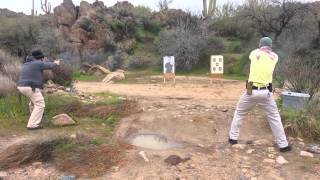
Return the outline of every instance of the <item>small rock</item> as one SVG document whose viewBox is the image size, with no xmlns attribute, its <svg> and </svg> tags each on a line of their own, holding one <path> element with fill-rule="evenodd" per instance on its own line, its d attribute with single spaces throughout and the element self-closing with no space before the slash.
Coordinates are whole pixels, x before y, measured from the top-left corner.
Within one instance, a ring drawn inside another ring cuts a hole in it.
<svg viewBox="0 0 320 180">
<path fill-rule="evenodd" d="M 267 150 L 269 152 L 275 152 L 276 151 L 274 147 L 268 147 Z"/>
<path fill-rule="evenodd" d="M 232 145 L 232 148 L 238 149 L 242 149 L 242 150 L 246 148 L 246 144 L 234 144 L 236 145 Z"/>
<path fill-rule="evenodd" d="M 264 159 L 263 162 L 266 163 L 275 164 L 276 161 L 273 159 Z"/>
<path fill-rule="evenodd" d="M 307 148 L 307 152 L 320 154 L 320 148 L 316 145 L 309 145 Z"/>
<path fill-rule="evenodd" d="M 42 164 L 42 162 L 36 162 L 32 163 L 32 166 L 41 166 Z"/>
<path fill-rule="evenodd" d="M 66 114 L 62 114 L 58 115 L 54 117 L 53 116 L 52 123 L 52 124 L 56 126 L 60 126 L 75 125 L 76 123 L 71 117 Z"/>
<path fill-rule="evenodd" d="M 247 171 L 249 170 L 245 169 L 240 170 L 244 173 L 249 172 Z"/>
<path fill-rule="evenodd" d="M 286 164 L 288 164 L 288 162 L 283 156 L 279 156 L 276 158 L 276 162 L 281 165 Z"/>
<path fill-rule="evenodd" d="M 180 156 L 174 155 L 170 155 L 169 157 L 164 160 L 164 162 L 165 162 L 170 165 L 175 166 L 183 162 L 185 162 L 191 159 L 190 157 L 186 158 L 181 158 Z"/>
<path fill-rule="evenodd" d="M 206 147 L 202 144 L 198 144 L 199 147 L 203 148 Z"/>
<path fill-rule="evenodd" d="M 254 141 L 250 140 L 247 140 L 246 143 L 248 145 L 254 144 Z"/>
<path fill-rule="evenodd" d="M 303 142 L 299 142 L 298 144 L 303 147 L 305 146 L 305 143 Z"/>
<path fill-rule="evenodd" d="M 62 175 L 61 180 L 76 180 L 76 177 L 71 175 L 72 176 L 63 176 Z"/>
<path fill-rule="evenodd" d="M 71 88 L 69 87 L 67 88 L 65 88 L 66 93 L 67 92 L 71 92 Z"/>
<path fill-rule="evenodd" d="M 71 133 L 70 138 L 75 139 L 76 139 L 77 135 L 76 137 L 76 134 L 72 134 Z"/>
<path fill-rule="evenodd" d="M 312 153 L 304 151 L 301 151 L 300 154 L 300 156 L 306 157 L 310 157 L 313 158 L 314 156 Z"/>
<path fill-rule="evenodd" d="M 119 171 L 120 167 L 119 169 L 119 166 L 113 166 L 112 165 L 111 170 L 115 172 Z"/>
<path fill-rule="evenodd" d="M 33 176 L 39 177 L 42 171 L 42 169 L 36 169 L 33 174 L 35 175 Z"/>
<path fill-rule="evenodd" d="M 223 109 L 222 112 L 228 112 L 228 109 Z"/>
<path fill-rule="evenodd" d="M 145 162 L 149 162 L 149 159 L 147 157 L 145 152 L 144 151 L 140 151 L 139 154 L 144 160 Z"/>
<path fill-rule="evenodd" d="M 298 141 L 303 142 L 303 139 L 299 138 L 297 138 Z"/>
<path fill-rule="evenodd" d="M 256 150 L 252 149 L 250 149 L 246 151 L 247 154 L 251 154 Z"/>
<path fill-rule="evenodd" d="M 273 154 L 268 154 L 268 157 L 272 159 L 276 158 L 275 157 L 275 155 Z"/>
<path fill-rule="evenodd" d="M 0 178 L 4 178 L 8 176 L 7 172 L 3 171 L 0 171 Z"/>
</svg>

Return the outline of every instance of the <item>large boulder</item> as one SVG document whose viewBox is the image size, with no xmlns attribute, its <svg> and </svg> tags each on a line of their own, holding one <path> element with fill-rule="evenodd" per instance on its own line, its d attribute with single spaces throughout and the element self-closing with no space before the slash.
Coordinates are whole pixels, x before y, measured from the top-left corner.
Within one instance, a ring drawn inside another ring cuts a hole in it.
<svg viewBox="0 0 320 180">
<path fill-rule="evenodd" d="M 52 121 L 51 121 L 53 125 L 58 126 L 62 126 L 75 125 L 76 123 L 71 117 L 66 114 L 61 114 L 59 115 L 58 115 L 54 117 L 53 117 Z"/>
<path fill-rule="evenodd" d="M 81 1 L 80 5 L 79 16 L 89 16 L 93 13 L 95 13 L 95 9 L 94 8 L 91 4 L 86 1 Z"/>
<path fill-rule="evenodd" d="M 55 8 L 54 9 L 54 16 L 59 27 L 61 25 L 71 27 L 77 19 L 78 13 L 75 6 L 72 1 L 73 0 L 64 0 L 63 3 Z"/>
<path fill-rule="evenodd" d="M 93 65 L 87 72 L 90 74 L 96 75 L 98 76 L 103 75 L 107 75 L 111 73 L 111 71 L 99 65 Z"/>
<path fill-rule="evenodd" d="M 108 83 L 113 83 L 115 81 L 120 81 L 125 79 L 125 75 L 123 70 L 118 70 L 116 71 L 111 73 L 106 76 L 103 80 L 103 82 Z"/>
</svg>

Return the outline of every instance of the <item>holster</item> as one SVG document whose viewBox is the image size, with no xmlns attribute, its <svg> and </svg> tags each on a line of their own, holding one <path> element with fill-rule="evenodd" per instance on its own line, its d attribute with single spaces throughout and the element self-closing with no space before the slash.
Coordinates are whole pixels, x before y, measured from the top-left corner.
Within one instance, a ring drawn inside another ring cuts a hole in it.
<svg viewBox="0 0 320 180">
<path fill-rule="evenodd" d="M 248 95 L 252 95 L 253 83 L 254 82 L 247 81 L 246 85 L 247 93 Z"/>
<path fill-rule="evenodd" d="M 269 83 L 268 89 L 271 94 L 273 92 L 273 88 L 272 83 Z"/>
</svg>

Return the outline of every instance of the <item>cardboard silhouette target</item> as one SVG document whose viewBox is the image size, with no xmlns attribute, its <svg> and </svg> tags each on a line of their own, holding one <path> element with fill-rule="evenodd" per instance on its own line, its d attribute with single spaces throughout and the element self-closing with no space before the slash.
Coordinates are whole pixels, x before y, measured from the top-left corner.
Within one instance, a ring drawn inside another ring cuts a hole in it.
<svg viewBox="0 0 320 180">
<path fill-rule="evenodd" d="M 210 60 L 210 64 L 211 80 L 211 84 L 213 80 L 221 79 L 223 78 L 224 70 L 224 59 L 222 55 L 212 55 Z"/>
<path fill-rule="evenodd" d="M 164 79 L 164 83 L 165 83 L 170 80 L 174 80 L 173 81 L 175 85 L 175 57 L 173 56 L 167 56 L 163 57 L 163 67 Z"/>
</svg>

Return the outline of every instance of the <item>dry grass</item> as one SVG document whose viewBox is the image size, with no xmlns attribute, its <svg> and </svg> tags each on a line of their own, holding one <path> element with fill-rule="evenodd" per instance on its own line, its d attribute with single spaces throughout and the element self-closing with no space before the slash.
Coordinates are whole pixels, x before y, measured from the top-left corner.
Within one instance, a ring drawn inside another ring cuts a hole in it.
<svg viewBox="0 0 320 180">
<path fill-rule="evenodd" d="M 32 142 L 14 145 L 8 147 L 5 151 L 0 154 L 0 170 L 3 169 L 18 168 L 18 167 L 38 161 L 45 162 L 51 159 L 51 155 L 54 149 L 54 147 L 55 141 L 46 141 L 44 142 Z"/>
<path fill-rule="evenodd" d="M 124 149 L 127 147 L 120 145 L 94 145 L 91 138 L 87 137 L 86 138 L 69 140 L 71 139 L 62 138 L 51 140 L 42 140 L 26 142 L 20 144 L 16 144 L 9 147 L 6 150 L 0 154 L 0 170 L 13 169 L 28 165 L 34 162 L 52 162 L 59 170 L 81 177 L 96 177 L 101 176 L 111 169 L 113 166 L 120 165 L 124 162 Z"/>
<path fill-rule="evenodd" d="M 139 110 L 137 107 L 137 102 L 133 101 L 125 100 L 115 104 L 98 103 L 94 104 L 84 105 L 80 103 L 74 102 L 73 103 L 64 105 L 60 107 L 60 111 L 68 114 L 72 114 L 77 117 L 88 117 L 103 118 L 113 116 L 126 116 L 135 113 L 139 112 Z"/>
<path fill-rule="evenodd" d="M 18 81 L 19 72 L 20 74 L 21 64 L 18 59 L 8 54 L 2 50 L 0 50 L 0 85 L 1 83 L 0 91 L 0 95 L 6 95 L 14 90 L 15 90 L 16 84 L 17 79 Z"/>
<path fill-rule="evenodd" d="M 104 174 L 114 166 L 121 164 L 123 160 L 124 154 L 123 155 L 124 150 L 121 146 L 113 145 L 115 146 L 109 145 L 105 145 L 97 146 L 93 145 L 89 146 L 84 144 L 78 144 L 78 146 L 69 151 L 61 150 L 57 150 L 54 155 L 54 162 L 57 167 L 61 170 L 75 175 L 79 177 L 98 177 Z"/>
</svg>

